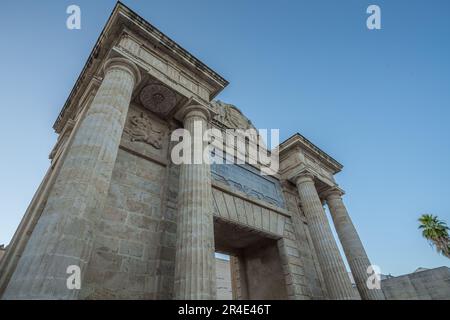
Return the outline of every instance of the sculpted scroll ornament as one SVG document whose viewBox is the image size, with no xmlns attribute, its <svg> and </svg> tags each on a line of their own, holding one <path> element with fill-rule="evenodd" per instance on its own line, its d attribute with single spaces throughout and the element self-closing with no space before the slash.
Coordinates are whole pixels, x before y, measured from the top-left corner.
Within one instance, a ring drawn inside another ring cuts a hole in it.
<svg viewBox="0 0 450 320">
<path fill-rule="evenodd" d="M 162 132 L 154 129 L 151 123 L 150 119 L 144 112 L 140 112 L 140 113 L 130 116 L 128 124 L 124 130 L 126 133 L 130 135 L 132 142 L 142 142 L 150 145 L 157 149 L 162 149 Z"/>
</svg>

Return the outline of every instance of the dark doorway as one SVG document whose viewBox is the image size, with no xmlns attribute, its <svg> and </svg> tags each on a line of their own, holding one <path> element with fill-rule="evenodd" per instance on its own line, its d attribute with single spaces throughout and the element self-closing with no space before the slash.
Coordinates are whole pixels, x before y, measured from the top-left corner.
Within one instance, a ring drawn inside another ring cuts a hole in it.
<svg viewBox="0 0 450 320">
<path fill-rule="evenodd" d="M 268 300 L 283 299 L 287 299 L 287 294 L 286 285 L 277 243 L 278 239 L 266 233 L 231 223 L 216 217 L 214 222 L 215 244 L 216 252 L 222 253 L 230 256 L 231 287 L 233 299 Z"/>
</svg>

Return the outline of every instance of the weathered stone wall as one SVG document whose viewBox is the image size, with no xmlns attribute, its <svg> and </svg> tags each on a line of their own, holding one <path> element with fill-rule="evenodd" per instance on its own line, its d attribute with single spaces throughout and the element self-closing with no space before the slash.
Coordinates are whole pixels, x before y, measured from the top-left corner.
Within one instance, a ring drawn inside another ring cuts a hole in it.
<svg viewBox="0 0 450 320">
<path fill-rule="evenodd" d="M 285 281 L 279 253 L 276 243 L 272 242 L 271 244 L 247 248 L 244 255 L 246 270 L 248 297 L 246 298 L 253 300 L 272 300 L 287 299 L 288 295 L 287 288 L 284 282 Z"/>
<path fill-rule="evenodd" d="M 231 277 L 230 262 L 221 258 L 216 258 L 216 275 L 217 297 L 218 300 L 231 300 L 232 298 Z"/>
<path fill-rule="evenodd" d="M 450 268 L 446 267 L 438 268 L 417 272 L 401 276 L 385 279 L 381 281 L 382 290 L 385 295 L 386 299 L 397 300 L 442 300 L 440 299 L 450 300 Z"/>
<path fill-rule="evenodd" d="M 163 210 L 161 222 L 159 225 L 160 241 L 160 246 L 159 265 L 156 271 L 158 282 L 157 294 L 154 298 L 161 299 L 173 299 L 174 284 L 175 262 L 176 234 L 177 230 L 178 204 L 179 180 L 179 167 L 170 163 L 167 174 L 167 188 L 164 202 L 165 206 Z"/>
<path fill-rule="evenodd" d="M 154 160 L 163 160 L 167 152 L 166 141 L 161 141 L 159 145 L 152 142 L 157 141 L 136 135 L 139 131 L 131 120 L 132 116 L 145 117 L 147 121 L 152 121 L 155 131 L 162 131 L 165 127 L 137 108 L 132 108 L 128 116 L 128 124 L 121 143 L 114 169 L 105 207 L 97 224 L 93 254 L 90 259 L 83 284 L 83 297 L 93 299 L 149 299 L 161 297 L 160 292 L 165 290 L 163 297 L 171 297 L 171 285 L 173 281 L 174 243 L 174 234 L 176 230 L 174 205 L 167 201 L 174 197 L 167 188 L 171 171 L 163 164 Z"/>
<path fill-rule="evenodd" d="M 304 261 L 302 260 L 297 242 L 297 237 L 294 230 L 294 226 L 291 218 L 286 219 L 286 220 L 283 238 L 279 239 L 277 243 L 287 290 L 288 299 L 303 300 L 311 299 L 311 292 L 306 281 L 306 275 L 304 267 Z"/>
<path fill-rule="evenodd" d="M 141 158 L 119 149 L 107 202 L 100 219 L 96 233 L 94 249 L 84 281 L 89 286 L 86 292 L 87 298 L 148 298 L 155 294 L 156 284 L 156 271 L 158 264 L 159 237 L 158 226 L 161 222 L 161 192 L 165 174 L 165 167 Z"/>
</svg>

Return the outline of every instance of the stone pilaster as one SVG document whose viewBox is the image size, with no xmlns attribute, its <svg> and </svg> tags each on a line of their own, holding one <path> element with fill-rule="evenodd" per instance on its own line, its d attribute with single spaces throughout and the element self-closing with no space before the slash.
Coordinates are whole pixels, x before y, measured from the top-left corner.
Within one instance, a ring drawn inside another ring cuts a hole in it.
<svg viewBox="0 0 450 320">
<path fill-rule="evenodd" d="M 311 237 L 316 251 L 330 299 L 358 299 L 352 286 L 343 261 L 333 235 L 324 210 L 314 184 L 313 176 L 309 173 L 305 173 L 296 178 L 297 187 L 303 210 L 307 218 Z"/>
<path fill-rule="evenodd" d="M 203 133 L 207 126 L 209 111 L 203 106 L 196 105 L 187 107 L 184 111 L 184 128 L 191 134 L 191 153 L 194 164 L 181 164 L 180 175 L 179 201 L 176 254 L 175 279 L 175 298 L 188 300 L 211 299 L 216 299 L 214 241 L 213 216 L 211 180 L 210 165 L 201 161 L 195 161 L 194 153 L 200 148 L 203 153 L 205 144 L 202 140 Z"/>
<path fill-rule="evenodd" d="M 107 61 L 104 67 L 105 74 L 101 85 L 75 136 L 41 215 L 20 259 L 3 296 L 4 299 L 75 299 L 80 297 L 80 290 L 67 288 L 67 267 L 73 265 L 81 268 L 81 280 L 92 251 L 96 221 L 101 211 L 108 192 L 111 177 L 134 86 L 139 80 L 139 70 L 133 63 L 122 58 L 114 58 Z"/>
<path fill-rule="evenodd" d="M 337 233 L 344 250 L 348 262 L 359 292 L 362 298 L 366 300 L 384 300 L 384 295 L 381 289 L 369 289 L 366 283 L 368 278 L 367 269 L 371 264 L 364 249 L 363 245 L 354 226 L 343 202 L 341 196 L 341 192 L 338 190 L 332 190 L 326 194 L 326 201 L 328 205 L 335 227 Z"/>
</svg>

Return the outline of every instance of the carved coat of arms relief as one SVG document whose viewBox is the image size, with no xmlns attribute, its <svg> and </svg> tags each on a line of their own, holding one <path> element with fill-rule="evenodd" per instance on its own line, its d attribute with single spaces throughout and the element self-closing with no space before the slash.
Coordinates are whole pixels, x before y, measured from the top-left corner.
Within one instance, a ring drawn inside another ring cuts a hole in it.
<svg viewBox="0 0 450 320">
<path fill-rule="evenodd" d="M 136 114 L 134 114 L 129 117 L 127 125 L 124 130 L 130 137 L 131 142 L 142 142 L 152 146 L 156 149 L 162 149 L 162 143 L 163 133 L 161 130 L 155 129 L 153 124 L 148 116 L 145 112 L 139 112 Z"/>
</svg>

